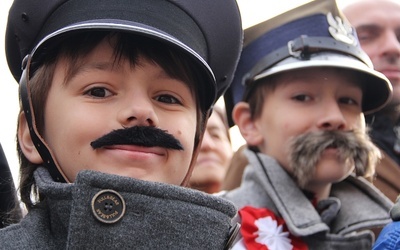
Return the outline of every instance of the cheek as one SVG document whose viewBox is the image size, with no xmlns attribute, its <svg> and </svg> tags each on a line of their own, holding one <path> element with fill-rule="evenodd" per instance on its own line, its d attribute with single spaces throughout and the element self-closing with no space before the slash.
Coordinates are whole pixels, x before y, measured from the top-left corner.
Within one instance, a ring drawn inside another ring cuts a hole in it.
<svg viewBox="0 0 400 250">
<path fill-rule="evenodd" d="M 188 119 L 183 119 L 179 122 L 177 121 L 173 123 L 170 123 L 170 122 L 165 125 L 169 126 L 161 129 L 166 129 L 170 133 L 179 140 L 184 148 L 184 151 L 187 152 L 193 153 L 194 143 L 195 134 L 196 130 L 196 119 L 190 118 Z M 175 125 L 179 123 L 179 126 Z"/>
<path fill-rule="evenodd" d="M 73 159 L 79 156 L 80 153 L 86 153 L 91 151 L 90 143 L 111 130 L 107 126 L 111 119 L 107 114 L 106 110 L 96 110 L 86 108 L 82 105 L 78 107 L 70 103 L 58 103 L 50 102 L 46 109 L 45 122 L 45 131 L 44 138 L 53 152 L 55 153 L 55 157 L 60 161 L 65 157 L 69 157 Z"/>
<path fill-rule="evenodd" d="M 368 54 L 371 59 L 372 59 L 373 55 L 374 57 L 376 53 L 375 54 L 376 49 L 374 45 L 371 45 L 364 43 L 363 42 L 362 47 L 365 53 L 366 52 Z"/>
<path fill-rule="evenodd" d="M 301 124 L 289 121 L 284 120 L 280 120 L 280 118 L 276 118 L 276 121 L 270 124 L 275 124 L 271 127 L 265 128 L 266 131 L 264 135 L 265 141 L 265 150 L 267 154 L 276 159 L 283 168 L 289 172 L 293 172 L 289 166 L 289 157 L 291 153 L 290 147 L 292 138 L 296 137 L 303 133 L 307 131 L 308 127 L 304 126 L 304 128 Z"/>
<path fill-rule="evenodd" d="M 230 160 L 233 155 L 232 148 L 231 150 L 230 142 L 228 141 L 221 141 L 221 143 L 216 145 L 217 147 L 218 154 L 219 154 L 221 159 L 224 164 L 224 165 L 228 165 L 230 162 Z"/>
<path fill-rule="evenodd" d="M 351 125 L 351 129 L 355 129 L 359 130 L 363 132 L 365 132 L 367 131 L 365 119 L 363 114 L 361 112 L 360 114 L 356 116 L 352 116 L 346 119 L 348 120 L 350 125 Z"/>
<path fill-rule="evenodd" d="M 270 121 L 266 121 L 262 129 L 264 140 L 266 142 L 267 150 L 281 151 L 284 146 L 288 143 L 289 138 L 295 135 L 297 131 L 293 123 L 289 121 L 282 120 L 280 117 L 275 119 L 272 117 Z"/>
</svg>

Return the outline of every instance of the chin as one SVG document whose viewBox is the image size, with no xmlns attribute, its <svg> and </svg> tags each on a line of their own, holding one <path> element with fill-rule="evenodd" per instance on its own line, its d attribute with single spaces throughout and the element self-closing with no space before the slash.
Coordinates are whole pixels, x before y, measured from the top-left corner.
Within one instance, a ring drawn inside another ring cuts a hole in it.
<svg viewBox="0 0 400 250">
<path fill-rule="evenodd" d="M 345 179 L 352 173 L 354 168 L 348 169 L 350 170 L 343 169 L 343 164 L 341 165 L 333 165 L 323 166 L 326 168 L 322 169 L 319 169 L 316 174 L 314 179 L 316 182 L 323 183 L 336 183 L 341 181 Z M 338 170 L 340 167 L 340 171 L 331 171 L 334 170 Z"/>
<path fill-rule="evenodd" d="M 222 182 L 223 178 L 219 178 L 217 175 L 213 174 L 207 174 L 203 175 L 199 175 L 195 176 L 193 174 L 190 180 L 190 183 L 197 184 L 197 185 L 201 184 L 214 183 L 218 182 Z"/>
</svg>

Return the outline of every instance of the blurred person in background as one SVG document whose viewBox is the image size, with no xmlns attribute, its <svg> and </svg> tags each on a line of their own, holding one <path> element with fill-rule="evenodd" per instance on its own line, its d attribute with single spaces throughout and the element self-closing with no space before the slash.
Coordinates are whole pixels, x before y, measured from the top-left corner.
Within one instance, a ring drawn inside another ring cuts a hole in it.
<svg viewBox="0 0 400 250">
<path fill-rule="evenodd" d="M 189 184 L 190 187 L 195 189 L 209 193 L 215 193 L 220 191 L 224 179 L 230 163 L 233 153 L 229 132 L 229 127 L 227 122 L 226 113 L 221 107 L 215 106 L 212 114 L 207 123 L 206 129 L 197 160 Z"/>
<path fill-rule="evenodd" d="M 230 166 L 229 166 L 222 185 L 222 190 L 226 190 L 227 191 L 232 190 L 240 186 L 245 168 L 248 166 L 248 161 L 246 156 L 244 152 L 247 148 L 247 147 L 246 143 L 236 150 L 232 157 Z"/>
<path fill-rule="evenodd" d="M 393 201 L 395 201 L 397 196 L 400 192 L 400 182 L 398 181 L 400 177 L 400 79 L 400 2 L 397 0 L 361 0 L 349 5 L 344 8 L 343 12 L 350 22 L 355 28 L 362 48 L 370 57 L 374 67 L 378 71 L 384 74 L 390 81 L 393 87 L 393 95 L 391 101 L 382 109 L 377 112 L 366 115 L 366 121 L 371 129 L 370 135 L 374 143 L 381 149 L 383 157 L 376 169 L 376 175 L 373 181 L 374 185 Z"/>
</svg>

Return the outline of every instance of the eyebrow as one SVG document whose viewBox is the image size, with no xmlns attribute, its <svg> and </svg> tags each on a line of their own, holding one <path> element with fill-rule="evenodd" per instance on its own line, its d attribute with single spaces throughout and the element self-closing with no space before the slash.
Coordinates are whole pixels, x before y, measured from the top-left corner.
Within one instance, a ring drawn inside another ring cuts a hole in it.
<svg viewBox="0 0 400 250">
<path fill-rule="evenodd" d="M 70 65 L 73 64 L 73 66 L 69 66 L 67 72 L 64 83 L 65 84 L 78 75 L 84 72 L 88 72 L 92 70 L 96 70 L 114 72 L 121 72 L 124 70 L 120 67 L 118 67 L 119 63 L 118 62 L 114 62 L 104 61 L 104 62 L 82 63 L 81 64 L 77 63 L 70 63 Z M 175 77 L 170 76 L 161 66 L 158 66 L 162 69 L 155 77 L 155 78 L 160 79 L 171 79 L 176 80 L 182 82 L 186 85 L 189 86 L 189 84 L 184 82 L 181 80 Z M 141 63 L 138 63 L 133 66 L 141 66 Z"/>
<path fill-rule="evenodd" d="M 69 65 L 68 65 L 64 82 L 65 84 L 78 75 L 84 72 L 88 72 L 93 70 L 112 71 L 120 71 L 119 67 L 116 67 L 117 63 L 113 62 L 96 62 L 92 63 L 78 62 L 68 62 Z"/>
<path fill-rule="evenodd" d="M 370 30 L 372 29 L 377 30 L 382 29 L 382 26 L 380 25 L 374 24 L 370 24 L 366 23 L 368 24 L 362 24 L 356 27 L 356 31 L 361 30 Z"/>
<path fill-rule="evenodd" d="M 217 125 L 208 125 L 207 128 L 207 130 L 217 130 L 221 131 L 222 129 Z"/>
<path fill-rule="evenodd" d="M 109 71 L 114 71 L 119 72 L 117 71 L 122 71 L 121 67 L 118 67 L 119 63 L 115 62 L 96 62 L 92 63 L 88 63 L 84 64 L 79 67 L 78 68 L 73 76 L 76 75 L 80 74 L 82 72 L 86 72 L 94 70 Z"/>
</svg>

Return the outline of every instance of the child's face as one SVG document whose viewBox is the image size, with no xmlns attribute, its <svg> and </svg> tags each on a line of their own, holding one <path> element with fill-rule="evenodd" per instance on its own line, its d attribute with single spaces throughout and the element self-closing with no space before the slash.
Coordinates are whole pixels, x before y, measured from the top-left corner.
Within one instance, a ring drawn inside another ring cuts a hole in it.
<svg viewBox="0 0 400 250">
<path fill-rule="evenodd" d="M 196 101 L 188 84 L 167 75 L 162 68 L 144 59 L 140 61 L 139 65 L 132 66 L 128 60 L 122 59 L 120 63 L 115 64 L 112 48 L 106 40 L 101 43 L 86 57 L 83 66 L 71 78 L 66 78 L 66 61 L 62 59 L 57 63 L 54 76 L 46 104 L 45 113 L 44 139 L 53 153 L 55 159 L 70 181 L 74 181 L 78 172 L 84 169 L 88 169 L 140 179 L 180 185 L 187 173 L 193 154 L 196 125 Z M 152 126 L 165 130 L 179 140 L 184 150 L 174 150 L 161 147 L 145 147 L 121 145 L 115 145 L 93 149 L 90 143 L 114 130 L 135 126 L 135 125 Z"/>
<path fill-rule="evenodd" d="M 261 116 L 246 125 L 253 130 L 248 140 L 250 144 L 258 146 L 262 152 L 275 158 L 288 172 L 292 172 L 288 157 L 290 153 L 289 147 L 291 139 L 306 133 L 327 130 L 337 130 L 348 131 L 356 128 L 363 129 L 364 125 L 361 106 L 362 102 L 362 89 L 356 85 L 356 77 L 352 77 L 347 72 L 324 68 L 304 69 L 284 74 L 277 79 L 278 83 L 275 89 L 268 92 L 263 105 Z M 351 162 L 343 163 L 337 155 L 338 150 L 334 148 L 329 148 L 324 150 L 315 168 L 314 183 L 328 183 L 338 181 L 349 175 L 355 166 Z"/>
</svg>

